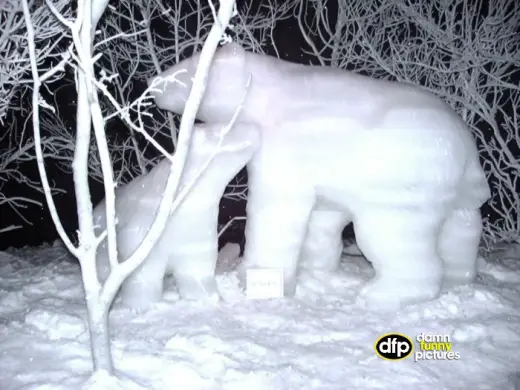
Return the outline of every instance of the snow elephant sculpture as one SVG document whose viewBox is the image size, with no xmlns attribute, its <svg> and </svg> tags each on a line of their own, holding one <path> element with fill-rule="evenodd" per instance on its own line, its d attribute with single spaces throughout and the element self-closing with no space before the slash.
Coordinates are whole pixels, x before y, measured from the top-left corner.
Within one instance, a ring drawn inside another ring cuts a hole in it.
<svg viewBox="0 0 520 390">
<path fill-rule="evenodd" d="M 475 279 L 477 254 L 482 228 L 480 208 L 491 194 L 479 160 L 475 141 L 466 124 L 449 106 L 434 96 L 411 85 L 374 79 L 340 69 L 296 64 L 268 56 L 249 53 L 236 44 L 228 44 L 218 49 L 208 80 L 208 85 L 197 118 L 209 123 L 229 120 L 238 105 L 249 80 L 250 85 L 237 122 L 261 125 L 261 146 L 248 164 L 249 183 L 244 268 L 281 268 L 284 273 L 285 295 L 294 295 L 298 268 L 336 271 L 340 262 L 342 245 L 341 234 L 344 227 L 353 221 L 358 246 L 375 268 L 375 277 L 362 288 L 357 302 L 372 307 L 389 309 L 437 298 L 444 284 L 467 283 Z M 181 69 L 187 70 L 178 77 L 182 83 L 169 84 L 153 97 L 160 108 L 179 113 L 184 109 L 199 55 L 195 55 L 172 67 L 159 76 L 168 76 Z"/>
<path fill-rule="evenodd" d="M 161 299 L 163 290 L 163 279 L 166 274 L 173 274 L 181 298 L 194 299 L 219 296 L 214 276 L 218 251 L 217 230 L 219 202 L 227 184 L 248 162 L 259 144 L 259 133 L 256 125 L 236 124 L 220 142 L 221 132 L 227 124 L 195 125 L 185 170 L 181 178 L 180 189 L 190 183 L 220 144 L 218 152 L 185 199 L 171 216 L 160 238 L 143 263 L 123 283 L 120 294 L 123 304 L 136 309 L 144 309 Z M 153 223 L 170 170 L 171 162 L 165 158 L 147 174 L 138 177 L 129 183 L 116 189 L 116 226 L 119 259 L 126 259 L 135 251 Z M 99 279 L 105 281 L 110 271 L 106 238 L 97 249 L 97 266 Z M 98 235 L 106 228 L 105 202 L 103 199 L 94 209 L 94 221 Z"/>
</svg>

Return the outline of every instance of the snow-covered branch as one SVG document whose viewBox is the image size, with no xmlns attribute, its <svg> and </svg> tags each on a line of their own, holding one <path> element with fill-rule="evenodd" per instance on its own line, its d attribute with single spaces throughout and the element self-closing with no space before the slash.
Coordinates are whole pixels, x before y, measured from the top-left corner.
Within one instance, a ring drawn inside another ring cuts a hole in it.
<svg viewBox="0 0 520 390">
<path fill-rule="evenodd" d="M 9 109 L 12 100 L 21 88 L 27 87 L 31 84 L 30 73 L 29 49 L 26 37 L 27 31 L 22 11 L 22 2 L 15 0 L 0 1 L 0 76 L 0 124 L 3 124 L 3 120 Z M 36 61 L 42 68 L 53 69 L 54 65 L 62 60 L 63 45 L 66 43 L 67 33 L 63 26 L 51 13 L 47 7 L 40 2 L 33 1 L 29 4 L 34 31 L 36 50 Z M 70 15 L 70 2 L 66 0 L 59 0 L 55 2 L 55 7 L 66 16 Z M 54 72 L 47 75 L 47 81 L 51 82 L 62 77 L 61 73 Z"/>
<path fill-rule="evenodd" d="M 34 149 L 34 140 L 27 131 L 28 123 L 20 119 L 30 115 L 23 95 L 31 88 L 31 63 L 29 54 L 28 29 L 24 19 L 22 1 L 7 0 L 0 2 L 0 173 L 0 196 L 3 200 L 4 206 L 9 206 L 27 225 L 32 223 L 24 217 L 23 210 L 30 205 L 40 205 L 39 201 L 29 198 L 13 198 L 4 192 L 4 184 L 9 182 L 35 191 L 35 195 L 43 191 L 39 181 L 28 174 L 28 166 L 36 160 Z M 62 70 L 67 59 L 66 52 L 67 31 L 43 3 L 34 1 L 27 4 L 31 15 L 35 48 L 34 59 L 42 71 L 40 79 L 50 84 L 64 77 Z M 42 138 L 42 158 L 47 159 L 61 159 L 60 148 L 64 145 L 51 135 Z M 59 0 L 54 4 L 65 16 L 71 13 L 68 1 Z M 4 229 L 0 226 L 0 232 L 5 232 L 13 229 Z M 57 189 L 51 188 L 54 194 Z"/>
</svg>

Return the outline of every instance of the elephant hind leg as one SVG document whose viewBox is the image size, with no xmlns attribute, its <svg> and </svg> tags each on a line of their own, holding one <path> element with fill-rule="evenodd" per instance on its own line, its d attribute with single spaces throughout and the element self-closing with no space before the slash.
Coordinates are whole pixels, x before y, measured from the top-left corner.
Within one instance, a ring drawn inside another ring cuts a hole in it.
<svg viewBox="0 0 520 390">
<path fill-rule="evenodd" d="M 478 249 L 481 237 L 482 229 L 482 219 L 479 209 L 455 209 L 448 217 L 445 221 L 441 229 L 438 244 L 439 253 L 443 261 L 444 267 L 444 284 L 446 288 L 454 285 L 471 283 L 475 280 L 477 269 L 477 265 Z"/>
<path fill-rule="evenodd" d="M 392 208 L 374 208 L 357 215 L 354 220 L 354 228 L 358 245 L 364 254 L 374 267 L 376 275 L 360 292 L 359 302 L 373 308 L 387 310 L 395 310 L 406 305 L 430 300 L 436 298 L 440 294 L 442 277 L 442 263 L 436 248 L 438 232 L 443 218 L 433 211 Z"/>
<path fill-rule="evenodd" d="M 215 277 L 215 271 L 218 252 L 217 239 L 215 230 L 215 234 L 210 235 L 210 239 L 192 242 L 190 245 L 186 244 L 181 248 L 176 248 L 175 252 L 170 254 L 169 266 L 174 277 L 179 294 L 182 299 L 191 300 L 208 299 L 218 301 L 220 297 Z"/>
<path fill-rule="evenodd" d="M 304 268 L 311 270 L 330 272 L 336 271 L 340 264 L 343 247 L 342 233 L 343 229 L 351 220 L 349 214 L 344 211 L 323 208 L 318 204 L 311 213 L 309 220 L 306 234 L 301 253 L 301 263 Z"/>
</svg>

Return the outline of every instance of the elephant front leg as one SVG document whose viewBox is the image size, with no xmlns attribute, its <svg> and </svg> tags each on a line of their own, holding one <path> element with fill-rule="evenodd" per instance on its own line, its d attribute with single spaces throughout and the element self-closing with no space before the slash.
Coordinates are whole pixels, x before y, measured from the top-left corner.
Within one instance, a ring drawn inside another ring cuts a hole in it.
<svg viewBox="0 0 520 390">
<path fill-rule="evenodd" d="M 147 256 L 143 261 L 126 279 L 123 283 L 119 295 L 122 305 L 137 310 L 145 310 L 161 300 L 163 291 L 163 281 L 166 269 L 167 257 L 160 249 L 160 243 L 162 239 L 161 237 L 156 246 L 153 247 Z M 149 225 L 140 213 L 136 212 L 133 216 L 134 220 L 132 220 L 118 232 L 118 254 L 121 259 L 128 260 L 140 245 L 145 235 Z M 107 252 L 103 245 L 101 254 L 103 255 Z M 106 264 L 108 260 L 102 256 L 106 260 L 101 263 Z"/>
<path fill-rule="evenodd" d="M 219 300 L 219 295 L 215 277 L 215 270 L 218 253 L 217 223 L 218 215 L 218 203 L 212 202 L 205 204 L 196 198 L 202 191 L 193 192 L 192 198 L 186 200 L 176 216 L 175 222 L 168 226 L 168 230 L 165 236 L 170 238 L 164 245 L 170 246 L 168 264 L 168 271 L 173 273 L 179 295 L 182 299 L 195 300 L 202 299 Z M 203 196 L 207 196 L 205 192 Z"/>
<path fill-rule="evenodd" d="M 208 299 L 218 301 L 220 298 L 215 278 L 215 271 L 217 255 L 217 237 L 214 241 L 208 242 L 193 243 L 189 245 L 182 245 L 171 255 L 170 262 L 169 260 L 180 298 L 189 300 L 200 300 Z"/>
<path fill-rule="evenodd" d="M 137 310 L 145 310 L 161 300 L 163 291 L 163 282 L 166 265 L 166 259 L 158 256 L 152 251 L 144 261 L 124 282 L 121 288 L 120 296 L 122 305 Z"/>
<path fill-rule="evenodd" d="M 290 297 L 295 294 L 298 262 L 306 231 L 309 217 L 314 201 L 314 195 L 310 190 L 307 194 L 304 190 L 291 192 L 281 186 L 277 188 L 265 189 L 260 193 L 252 190 L 248 199 L 247 212 L 247 219 L 245 233 L 246 242 L 244 252 L 243 272 L 252 269 L 276 269 L 283 272 L 284 288 L 284 296 Z M 240 278 L 244 279 L 247 275 L 242 274 Z"/>
</svg>

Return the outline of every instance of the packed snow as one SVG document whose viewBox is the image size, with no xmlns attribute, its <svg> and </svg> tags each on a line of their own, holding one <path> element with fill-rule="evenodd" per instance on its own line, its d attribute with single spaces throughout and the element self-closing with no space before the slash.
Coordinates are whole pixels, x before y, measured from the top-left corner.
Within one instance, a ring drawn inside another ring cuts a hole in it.
<svg viewBox="0 0 520 390">
<path fill-rule="evenodd" d="M 238 286 L 236 251 L 232 246 L 225 247 L 217 265 L 217 284 L 223 298 L 221 302 L 180 300 L 172 280 L 167 278 L 163 300 L 147 311 L 137 312 L 123 308 L 116 302 L 110 314 L 113 352 L 119 383 L 112 383 L 102 376 L 90 378 L 92 367 L 83 291 L 79 266 L 61 245 L 34 248 L 11 249 L 0 254 L 0 350 L 0 389 L 79 389 L 87 385 L 102 389 L 259 390 L 411 389 L 415 390 L 464 389 L 511 390 L 520 385 L 520 246 L 479 259 L 479 277 L 475 284 L 451 289 L 434 301 L 413 305 L 391 313 L 379 313 L 363 309 L 354 302 L 361 287 L 374 274 L 370 264 L 352 247 L 345 250 L 340 270 L 337 274 L 302 274 L 294 298 L 249 300 Z M 413 356 L 397 361 L 382 360 L 374 351 L 374 342 L 386 333 L 400 333 L 413 339 L 423 333 L 449 336 L 453 344 L 452 350 L 460 354 L 460 360 L 415 361 Z"/>
</svg>

